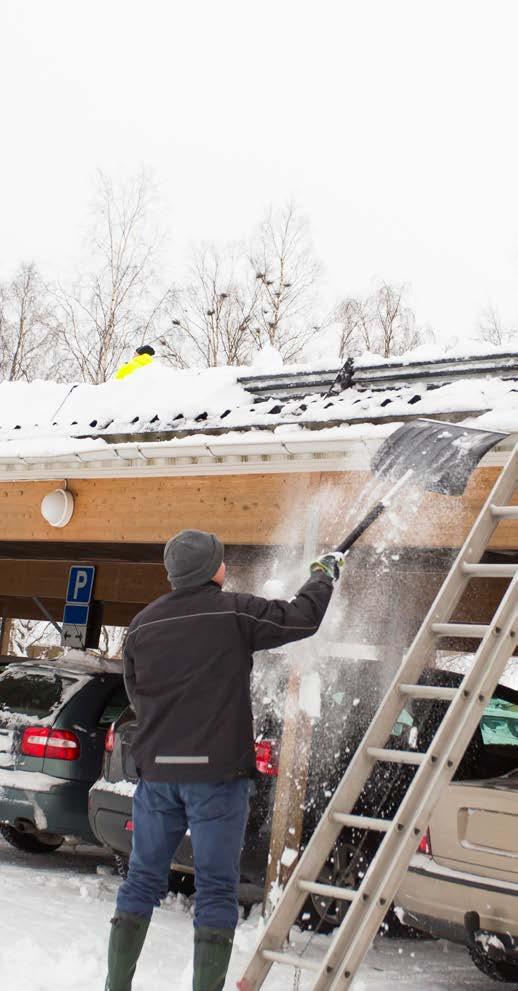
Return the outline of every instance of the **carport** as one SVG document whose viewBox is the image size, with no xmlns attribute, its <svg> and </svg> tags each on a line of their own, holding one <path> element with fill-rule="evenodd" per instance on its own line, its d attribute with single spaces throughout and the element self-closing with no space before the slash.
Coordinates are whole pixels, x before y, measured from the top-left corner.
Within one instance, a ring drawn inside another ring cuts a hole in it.
<svg viewBox="0 0 518 991">
<path fill-rule="evenodd" d="M 96 566 L 94 597 L 102 606 L 102 622 L 109 626 L 125 626 L 146 603 L 169 589 L 161 561 L 163 544 L 173 532 L 186 527 L 214 530 L 224 540 L 231 584 L 257 592 L 279 564 L 299 566 L 321 546 L 331 546 L 354 516 L 354 506 L 370 477 L 369 460 L 383 438 L 400 422 L 421 415 L 457 421 L 512 413 L 518 427 L 517 355 L 443 361 L 358 367 L 354 380 L 332 389 L 338 369 L 304 372 L 287 369 L 281 374 L 240 376 L 233 369 L 188 373 L 161 369 L 158 395 L 137 393 L 116 383 L 95 387 L 77 387 L 72 409 L 65 403 L 56 419 L 46 419 L 45 409 L 57 408 L 64 386 L 56 386 L 39 410 L 40 391 L 31 406 L 31 385 L 8 383 L 10 402 L 0 393 L 0 615 L 2 619 L 0 654 L 8 655 L 10 623 L 18 618 L 62 622 L 69 567 L 77 563 Z M 515 439 L 515 434 L 484 458 L 461 498 L 425 494 L 417 511 L 387 536 L 376 523 L 355 550 L 355 581 L 345 576 L 341 588 L 348 642 L 333 646 L 333 655 L 351 658 L 360 642 L 368 656 L 382 656 L 385 643 L 403 647 L 410 640 L 488 494 Z M 288 786 L 276 826 L 277 848 L 273 871 L 284 846 L 289 824 L 298 821 L 290 845 L 297 844 L 301 817 L 296 815 L 310 743 L 307 717 L 298 713 L 285 727 L 285 767 L 299 761 L 298 788 Z M 459 609 L 458 620 L 483 622 L 492 611 L 495 583 L 477 579 Z M 74 501 L 70 522 L 60 527 L 50 525 L 41 514 L 42 500 L 55 490 L 67 491 Z M 489 551 L 493 560 L 518 561 L 511 522 L 501 522 Z M 239 396 L 230 410 L 226 400 L 230 381 Z M 390 604 L 405 600 L 404 624 Z M 383 547 L 383 604 L 380 597 L 380 543 Z M 297 696 L 299 677 L 295 669 L 290 685 L 292 698 Z M 467 641 L 450 641 L 451 650 L 470 649 Z M 185 375 L 196 376 L 195 387 L 186 390 Z"/>
</svg>

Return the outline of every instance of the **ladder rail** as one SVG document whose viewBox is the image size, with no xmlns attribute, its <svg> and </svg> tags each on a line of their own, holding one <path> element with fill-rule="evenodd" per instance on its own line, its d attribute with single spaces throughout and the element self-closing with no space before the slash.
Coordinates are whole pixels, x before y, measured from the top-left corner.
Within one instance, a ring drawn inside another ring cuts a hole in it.
<svg viewBox="0 0 518 991">
<path fill-rule="evenodd" d="M 262 950 L 279 951 L 287 938 L 290 930 L 306 899 L 306 893 L 299 886 L 299 880 L 315 880 L 342 831 L 342 825 L 331 817 L 333 813 L 351 813 L 374 766 L 374 761 L 368 754 L 368 748 L 383 748 L 404 705 L 398 685 L 416 683 L 435 649 L 437 639 L 431 629 L 433 623 L 445 623 L 452 615 L 472 576 L 464 572 L 464 563 L 478 563 L 501 518 L 491 512 L 491 505 L 505 506 L 512 496 L 517 485 L 518 463 L 518 444 L 487 499 L 411 646 L 401 663 L 384 700 L 378 710 L 309 843 L 294 871 L 282 896 L 268 921 L 243 978 L 243 988 L 255 991 L 260 988 L 272 964 L 262 956 Z M 479 647 L 479 652 L 492 634 L 487 632 Z M 342 924 L 360 903 L 357 899 Z M 317 983 L 314 990 L 327 988 L 331 986 Z M 387 833 L 382 846 L 391 834 L 392 830 Z M 514 579 L 507 591 L 515 587 Z M 453 700 L 450 707 L 456 706 Z M 321 850 L 327 851 L 324 857 Z"/>
</svg>

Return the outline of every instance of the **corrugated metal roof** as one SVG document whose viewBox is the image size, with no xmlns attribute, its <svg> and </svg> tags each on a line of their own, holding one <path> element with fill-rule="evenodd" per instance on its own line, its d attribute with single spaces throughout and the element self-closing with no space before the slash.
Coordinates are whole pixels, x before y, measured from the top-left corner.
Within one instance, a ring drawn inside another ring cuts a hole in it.
<svg viewBox="0 0 518 991">
<path fill-rule="evenodd" d="M 442 358 L 431 360 L 404 362 L 393 359 L 379 364 L 354 363 L 349 385 L 359 389 L 374 390 L 389 388 L 400 388 L 412 382 L 426 382 L 428 388 L 442 386 L 469 376 L 480 376 L 496 378 L 518 378 L 518 353 L 508 353 L 459 358 Z M 343 390 L 336 381 L 343 366 L 335 366 L 321 370 L 301 370 L 260 375 L 242 376 L 237 380 L 255 397 L 274 397 L 280 399 L 303 397 L 313 393 L 323 394 L 335 386 L 334 392 L 339 393 Z"/>
</svg>

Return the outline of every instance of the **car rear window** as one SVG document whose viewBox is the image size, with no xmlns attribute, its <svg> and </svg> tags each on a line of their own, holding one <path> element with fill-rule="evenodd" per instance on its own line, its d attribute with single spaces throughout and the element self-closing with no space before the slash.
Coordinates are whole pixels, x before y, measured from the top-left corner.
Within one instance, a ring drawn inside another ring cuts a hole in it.
<svg viewBox="0 0 518 991">
<path fill-rule="evenodd" d="M 495 696 L 485 710 L 480 725 L 484 746 L 495 746 L 516 747 L 518 752 L 518 703 Z"/>
<path fill-rule="evenodd" d="M 57 708 L 67 693 L 67 689 L 76 683 L 76 679 L 65 677 L 55 672 L 24 671 L 16 669 L 7 670 L 0 674 L 0 713 L 5 712 L 27 715 L 40 718 L 47 716 Z"/>
<path fill-rule="evenodd" d="M 102 727 L 107 727 L 118 718 L 128 705 L 128 698 L 123 684 L 116 688 L 108 699 L 99 719 L 98 725 Z"/>
</svg>

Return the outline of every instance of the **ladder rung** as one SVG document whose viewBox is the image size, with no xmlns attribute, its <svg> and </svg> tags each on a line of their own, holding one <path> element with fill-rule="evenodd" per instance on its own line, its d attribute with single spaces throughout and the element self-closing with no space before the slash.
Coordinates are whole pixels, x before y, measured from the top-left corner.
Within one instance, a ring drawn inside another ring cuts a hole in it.
<svg viewBox="0 0 518 991">
<path fill-rule="evenodd" d="M 409 764 L 414 765 L 419 765 L 424 762 L 426 758 L 426 754 L 415 752 L 393 750 L 373 747 L 367 747 L 367 754 L 376 760 L 391 763 Z"/>
<path fill-rule="evenodd" d="M 398 687 L 401 694 L 417 699 L 428 699 L 449 701 L 454 699 L 458 692 L 458 688 L 454 688 L 442 686 L 426 685 L 400 684 Z"/>
<path fill-rule="evenodd" d="M 357 892 L 349 888 L 337 887 L 316 882 L 300 880 L 298 883 L 300 889 L 309 893 L 317 894 L 327 898 L 332 898 L 338 900 L 353 901 Z"/>
<path fill-rule="evenodd" d="M 382 832 L 388 832 L 392 825 L 392 821 L 363 816 L 334 812 L 330 814 L 331 820 L 348 827 L 374 830 Z"/>
<path fill-rule="evenodd" d="M 278 951 L 266 950 L 262 950 L 262 956 L 266 959 L 270 960 L 274 962 L 304 970 L 319 972 L 322 964 L 315 961 L 306 960 L 300 957 Z"/>
<path fill-rule="evenodd" d="M 489 625 L 473 624 L 449 623 L 432 623 L 431 628 L 432 632 L 438 636 L 457 637 L 483 639 L 489 629 Z"/>
<path fill-rule="evenodd" d="M 496 578 L 503 577 L 508 577 L 512 578 L 518 571 L 518 564 L 475 564 L 463 563 L 462 568 L 464 574 L 471 575 L 475 577 L 492 577 Z"/>
<path fill-rule="evenodd" d="M 518 506 L 500 506 L 491 504 L 490 508 L 491 514 L 495 517 L 503 518 L 514 519 L 518 520 Z"/>
</svg>

